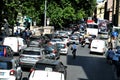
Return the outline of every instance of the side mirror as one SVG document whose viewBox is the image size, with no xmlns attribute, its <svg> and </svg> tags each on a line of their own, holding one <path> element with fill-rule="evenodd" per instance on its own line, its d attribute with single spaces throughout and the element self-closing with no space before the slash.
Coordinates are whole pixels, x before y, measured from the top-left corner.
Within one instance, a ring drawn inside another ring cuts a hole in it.
<svg viewBox="0 0 120 80">
<path fill-rule="evenodd" d="M 22 80 L 28 80 L 28 78 L 27 77 L 23 77 Z"/>
</svg>

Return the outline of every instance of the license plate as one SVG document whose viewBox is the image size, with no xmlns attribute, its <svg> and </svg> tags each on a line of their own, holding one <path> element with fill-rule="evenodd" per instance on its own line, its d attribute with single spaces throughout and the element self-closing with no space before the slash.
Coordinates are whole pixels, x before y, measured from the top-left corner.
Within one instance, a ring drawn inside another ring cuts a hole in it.
<svg viewBox="0 0 120 80">
<path fill-rule="evenodd" d="M 4 72 L 0 72 L 0 75 L 4 75 Z"/>
</svg>

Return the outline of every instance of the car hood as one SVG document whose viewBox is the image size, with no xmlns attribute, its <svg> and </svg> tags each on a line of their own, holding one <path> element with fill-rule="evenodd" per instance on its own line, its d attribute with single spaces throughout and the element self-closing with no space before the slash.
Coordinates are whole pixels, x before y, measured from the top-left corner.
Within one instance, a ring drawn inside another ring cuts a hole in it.
<svg viewBox="0 0 120 80">
<path fill-rule="evenodd" d="M 46 71 L 36 70 L 32 72 L 29 78 L 29 80 L 64 80 L 64 74 L 62 73 L 56 72 Z"/>
</svg>

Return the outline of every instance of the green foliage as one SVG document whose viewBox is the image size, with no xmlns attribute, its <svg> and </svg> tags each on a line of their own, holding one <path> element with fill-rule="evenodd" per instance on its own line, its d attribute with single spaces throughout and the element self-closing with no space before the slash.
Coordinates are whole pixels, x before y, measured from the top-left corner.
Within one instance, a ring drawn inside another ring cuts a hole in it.
<svg viewBox="0 0 120 80">
<path fill-rule="evenodd" d="M 59 1 L 55 0 L 47 0 L 47 18 L 50 18 L 50 25 L 52 25 L 62 28 L 63 26 L 68 24 L 72 22 L 75 22 L 83 18 L 90 16 L 92 16 L 93 13 L 95 9 L 96 5 L 96 0 L 57 0 Z M 31 17 L 33 21 L 36 21 L 39 25 L 43 23 L 44 19 L 42 18 L 44 17 L 43 13 L 44 15 L 45 0 L 3 0 L 4 4 L 5 5 L 1 5 L 3 6 L 3 11 L 6 11 L 5 15 L 4 13 L 4 18 L 7 18 L 9 22 L 9 23 L 13 25 L 16 21 L 17 15 L 20 11 L 21 12 L 23 16 L 27 16 Z"/>
</svg>

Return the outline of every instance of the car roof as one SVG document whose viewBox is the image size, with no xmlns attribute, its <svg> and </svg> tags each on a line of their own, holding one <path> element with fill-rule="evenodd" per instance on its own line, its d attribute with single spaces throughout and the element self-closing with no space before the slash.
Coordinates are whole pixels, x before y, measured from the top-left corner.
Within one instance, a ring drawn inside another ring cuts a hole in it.
<svg viewBox="0 0 120 80">
<path fill-rule="evenodd" d="M 10 46 L 4 45 L 0 45 L 0 47 L 8 47 Z"/>
<path fill-rule="evenodd" d="M 22 50 L 29 51 L 39 51 L 43 50 L 43 48 L 35 47 L 28 47 Z"/>
<path fill-rule="evenodd" d="M 0 57 L 0 61 L 6 61 L 10 62 L 13 61 L 14 58 L 10 57 Z"/>
<path fill-rule="evenodd" d="M 39 59 L 41 60 L 37 61 L 37 63 L 44 64 L 52 65 L 56 65 L 60 63 L 60 61 L 56 60 L 44 59 Z"/>
</svg>

